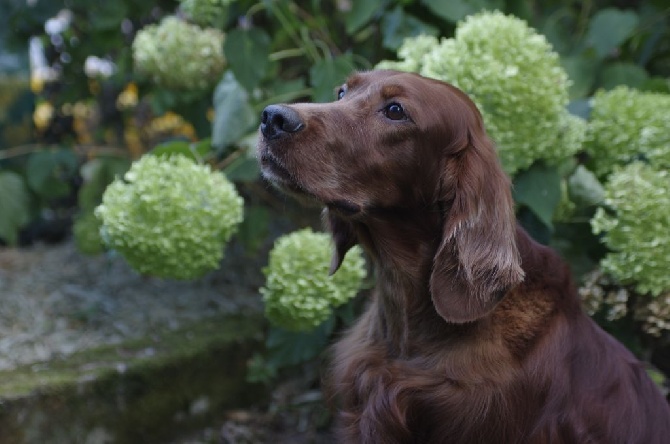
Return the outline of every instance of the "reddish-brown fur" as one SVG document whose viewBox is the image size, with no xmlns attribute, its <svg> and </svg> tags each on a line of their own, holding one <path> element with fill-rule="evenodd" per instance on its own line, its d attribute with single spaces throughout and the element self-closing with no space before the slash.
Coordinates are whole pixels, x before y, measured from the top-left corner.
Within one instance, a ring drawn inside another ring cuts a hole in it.
<svg viewBox="0 0 670 444">
<path fill-rule="evenodd" d="M 583 312 L 566 265 L 553 251 L 534 242 L 515 222 L 509 181 L 499 165 L 493 145 L 486 135 L 479 112 L 466 95 L 450 85 L 411 74 L 384 71 L 354 74 L 344 87 L 342 99 L 330 104 L 302 104 L 268 107 L 264 113 L 258 153 L 265 177 L 287 192 L 325 206 L 325 217 L 336 245 L 332 269 L 336 270 L 349 247 L 361 243 L 373 262 L 378 283 L 366 312 L 334 347 L 329 382 L 339 408 L 338 443 L 670 443 L 670 409 L 638 361 L 625 348 L 605 333 Z M 400 104 L 408 117 L 395 120 L 397 108 L 390 112 L 389 105 Z"/>
</svg>

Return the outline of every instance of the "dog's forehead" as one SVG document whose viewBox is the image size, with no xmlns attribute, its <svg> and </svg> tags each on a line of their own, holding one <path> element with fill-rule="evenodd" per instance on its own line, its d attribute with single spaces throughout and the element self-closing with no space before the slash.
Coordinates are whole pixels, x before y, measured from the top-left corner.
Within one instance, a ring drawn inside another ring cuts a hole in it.
<svg viewBox="0 0 670 444">
<path fill-rule="evenodd" d="M 363 92 L 367 95 L 375 94 L 387 98 L 406 96 L 419 96 L 424 95 L 431 96 L 439 91 L 446 92 L 446 85 L 441 82 L 426 78 L 414 73 L 386 70 L 373 70 L 375 71 L 360 72 L 354 74 L 347 79 L 346 84 L 347 92 Z"/>
</svg>

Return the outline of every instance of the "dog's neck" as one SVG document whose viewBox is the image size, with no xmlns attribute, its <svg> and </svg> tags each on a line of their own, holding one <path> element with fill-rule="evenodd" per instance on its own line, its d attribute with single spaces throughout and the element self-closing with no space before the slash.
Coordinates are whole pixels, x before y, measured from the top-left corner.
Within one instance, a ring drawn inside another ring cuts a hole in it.
<svg viewBox="0 0 670 444">
<path fill-rule="evenodd" d="M 478 335 L 480 331 L 508 330 L 513 325 L 515 333 L 499 334 L 508 337 L 515 347 L 525 348 L 535 335 L 527 332 L 542 330 L 536 323 L 541 323 L 555 308 L 556 302 L 549 293 L 539 291 L 535 294 L 531 292 L 537 281 L 545 282 L 549 274 L 559 283 L 570 281 L 569 270 L 556 254 L 534 242 L 523 229 L 517 228 L 516 237 L 524 263 L 534 264 L 534 268 L 526 270 L 525 291 L 509 293 L 493 314 L 476 321 L 462 324 L 448 323 L 437 312 L 433 303 L 429 284 L 435 255 L 442 237 L 442 219 L 432 211 L 428 211 L 418 217 L 390 219 L 371 219 L 356 225 L 357 238 L 367 252 L 373 263 L 377 281 L 371 308 L 377 314 L 371 318 L 369 334 L 379 343 L 385 343 L 390 356 L 410 359 L 414 356 L 430 354 L 430 343 L 439 355 L 447 343 L 456 344 Z M 580 315 L 581 309 L 576 295 L 566 294 L 561 303 L 562 310 L 567 310 L 572 317 Z M 496 336 L 489 333 L 487 338 L 492 339 L 491 344 L 496 344 Z M 525 312 L 534 314 L 526 317 Z"/>
<path fill-rule="evenodd" d="M 431 299 L 429 287 L 429 280 L 433 265 L 433 261 L 441 236 L 441 218 L 438 212 L 427 211 L 421 216 L 404 217 L 400 212 L 390 220 L 388 215 L 382 218 L 373 217 L 358 225 L 357 232 L 359 241 L 367 252 L 373 262 L 377 281 L 373 302 L 378 312 L 378 325 L 374 326 L 374 333 L 387 343 L 392 354 L 403 356 L 412 355 L 413 344 L 422 343 L 441 336 L 447 327 L 446 323 L 436 312 Z"/>
</svg>

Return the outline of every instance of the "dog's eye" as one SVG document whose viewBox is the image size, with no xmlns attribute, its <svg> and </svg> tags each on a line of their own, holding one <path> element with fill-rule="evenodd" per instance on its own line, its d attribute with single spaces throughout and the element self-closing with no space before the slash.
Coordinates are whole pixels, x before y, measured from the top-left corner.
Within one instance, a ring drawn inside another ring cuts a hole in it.
<svg viewBox="0 0 670 444">
<path fill-rule="evenodd" d="M 343 98 L 346 92 L 344 88 L 340 88 L 338 91 L 337 95 L 337 99 L 339 100 Z"/>
<path fill-rule="evenodd" d="M 400 104 L 396 103 L 391 103 L 384 108 L 384 113 L 386 117 L 392 120 L 403 120 L 407 117 L 403 108 Z"/>
</svg>

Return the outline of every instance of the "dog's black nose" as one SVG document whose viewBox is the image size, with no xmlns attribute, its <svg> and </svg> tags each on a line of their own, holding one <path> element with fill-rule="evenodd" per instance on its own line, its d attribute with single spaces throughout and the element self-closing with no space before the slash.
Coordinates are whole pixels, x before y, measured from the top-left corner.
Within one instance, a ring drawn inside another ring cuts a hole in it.
<svg viewBox="0 0 670 444">
<path fill-rule="evenodd" d="M 303 129 L 305 125 L 296 111 L 289 107 L 284 105 L 269 105 L 262 112 L 260 129 L 263 135 L 268 139 L 272 139 L 280 137 L 289 133 L 294 133 Z"/>
</svg>

